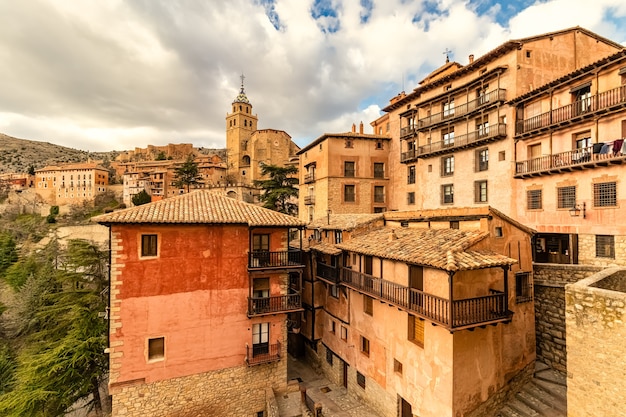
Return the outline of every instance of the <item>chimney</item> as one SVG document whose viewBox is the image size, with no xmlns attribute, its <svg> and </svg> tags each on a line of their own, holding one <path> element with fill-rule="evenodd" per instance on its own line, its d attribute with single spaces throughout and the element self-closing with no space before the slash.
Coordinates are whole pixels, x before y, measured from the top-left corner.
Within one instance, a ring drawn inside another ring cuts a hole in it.
<svg viewBox="0 0 626 417">
<path fill-rule="evenodd" d="M 399 239 L 395 232 L 395 230 L 391 230 L 390 234 L 389 235 L 388 241 L 391 241 Z"/>
<path fill-rule="evenodd" d="M 471 54 L 469 56 L 469 64 L 472 64 L 474 61 L 474 56 L 475 55 Z"/>
<path fill-rule="evenodd" d="M 359 129 L 359 133 L 362 134 L 363 134 L 363 130 L 364 128 L 362 120 L 360 123 Z"/>
<path fill-rule="evenodd" d="M 355 133 L 356 131 L 356 126 L 353 122 L 352 127 L 352 133 Z"/>
</svg>

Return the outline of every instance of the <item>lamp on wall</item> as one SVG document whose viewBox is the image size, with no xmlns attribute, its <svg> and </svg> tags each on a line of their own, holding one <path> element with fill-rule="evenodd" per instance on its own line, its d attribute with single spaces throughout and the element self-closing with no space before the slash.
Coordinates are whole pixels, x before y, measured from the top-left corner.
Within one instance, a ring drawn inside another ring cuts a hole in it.
<svg viewBox="0 0 626 417">
<path fill-rule="evenodd" d="M 577 204 L 572 207 L 569 211 L 571 217 L 577 217 L 581 215 L 582 212 L 582 215 L 583 219 L 586 218 L 586 203 L 584 202 L 581 204 Z"/>
</svg>

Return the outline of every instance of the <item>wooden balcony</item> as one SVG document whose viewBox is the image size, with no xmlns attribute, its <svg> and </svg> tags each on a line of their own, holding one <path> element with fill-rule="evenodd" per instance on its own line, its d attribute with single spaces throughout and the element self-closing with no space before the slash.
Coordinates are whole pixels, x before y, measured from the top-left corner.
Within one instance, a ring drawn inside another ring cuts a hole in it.
<svg viewBox="0 0 626 417">
<path fill-rule="evenodd" d="M 315 196 L 313 195 L 306 195 L 308 196 L 304 196 L 304 204 L 307 205 L 314 205 L 315 203 Z"/>
<path fill-rule="evenodd" d="M 610 113 L 623 110 L 626 106 L 626 84 L 614 89 L 604 92 L 598 94 L 552 110 L 527 119 L 517 120 L 515 128 L 515 135 L 519 138 L 527 138 L 545 131 L 579 122 L 582 120 L 591 119 L 600 114 Z"/>
<path fill-rule="evenodd" d="M 593 153 L 593 146 L 573 150 L 539 157 L 524 161 L 516 162 L 515 178 L 526 178 L 538 176 L 557 174 L 561 173 L 607 166 L 613 164 L 621 164 L 626 162 L 626 156 L 619 152 L 613 153 L 612 149 L 607 153 L 603 154 L 597 153 Z"/>
<path fill-rule="evenodd" d="M 329 283 L 334 285 L 339 284 L 340 280 L 339 279 L 339 268 L 335 266 L 328 265 L 321 262 L 317 261 L 316 266 L 317 266 L 316 271 L 316 276 L 321 279 Z"/>
<path fill-rule="evenodd" d="M 304 183 L 310 183 L 315 182 L 315 174 L 316 173 L 312 172 L 304 175 Z"/>
<path fill-rule="evenodd" d="M 259 344 L 250 346 L 246 344 L 246 362 L 248 366 L 251 366 L 264 364 L 279 361 L 281 358 L 281 343 L 277 342 L 276 344 Z"/>
<path fill-rule="evenodd" d="M 302 311 L 302 302 L 300 293 L 291 293 L 293 294 L 264 297 L 248 297 L 248 317 L 260 316 L 274 314 L 279 314 L 298 311 Z"/>
<path fill-rule="evenodd" d="M 402 127 L 400 131 L 400 139 L 407 139 L 412 137 L 419 131 L 444 123 L 449 123 L 457 119 L 465 117 L 474 112 L 496 104 L 506 101 L 506 89 L 497 89 L 487 93 L 484 95 L 448 110 L 425 117 L 417 120 L 415 125 Z M 409 117 L 413 117 L 412 113 Z"/>
<path fill-rule="evenodd" d="M 408 162 L 420 157 L 425 158 L 445 154 L 452 153 L 458 150 L 476 147 L 501 139 L 506 138 L 507 134 L 506 129 L 506 124 L 501 123 L 478 130 L 443 141 L 436 142 L 418 147 L 418 148 L 401 154 L 401 162 Z"/>
<path fill-rule="evenodd" d="M 453 301 L 411 288 L 378 278 L 346 268 L 342 268 L 341 280 L 342 284 L 355 290 L 371 296 L 444 327 L 451 331 L 469 329 L 484 325 L 510 321 L 511 313 L 506 308 L 506 295 L 502 293 L 493 293 L 488 295 Z"/>
<path fill-rule="evenodd" d="M 298 250 L 291 250 L 287 251 L 277 251 L 273 252 L 267 251 L 253 251 L 249 253 L 249 261 L 248 270 L 269 269 L 296 268 L 303 268 L 304 266 L 302 259 L 302 251 Z"/>
</svg>

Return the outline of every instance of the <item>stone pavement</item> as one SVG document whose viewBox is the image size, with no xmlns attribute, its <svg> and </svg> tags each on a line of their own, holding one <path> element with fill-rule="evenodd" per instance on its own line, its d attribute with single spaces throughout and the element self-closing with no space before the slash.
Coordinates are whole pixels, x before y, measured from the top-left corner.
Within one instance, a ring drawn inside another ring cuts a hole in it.
<svg viewBox="0 0 626 417">
<path fill-rule="evenodd" d="M 313 415 L 301 404 L 300 384 L 305 387 L 310 397 L 317 403 L 322 404 L 322 412 L 324 417 L 381 417 L 347 392 L 346 388 L 333 384 L 322 375 L 317 373 L 307 364 L 289 355 L 288 360 L 288 369 L 289 389 L 283 393 L 276 393 L 276 398 L 278 405 L 280 417 L 304 417 Z"/>
</svg>

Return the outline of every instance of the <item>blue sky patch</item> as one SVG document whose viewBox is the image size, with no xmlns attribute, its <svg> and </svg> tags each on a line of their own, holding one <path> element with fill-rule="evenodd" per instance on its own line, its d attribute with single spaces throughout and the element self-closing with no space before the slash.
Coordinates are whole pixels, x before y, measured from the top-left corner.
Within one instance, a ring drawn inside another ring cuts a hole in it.
<svg viewBox="0 0 626 417">
<path fill-rule="evenodd" d="M 369 19 L 371 16 L 373 8 L 373 0 L 360 0 L 360 4 L 363 10 L 361 12 L 360 16 L 360 20 L 362 24 L 367 23 Z"/>
<path fill-rule="evenodd" d="M 276 30 L 281 30 L 283 26 L 282 25 L 278 14 L 275 9 L 275 0 L 257 0 L 259 5 L 260 3 L 264 7 L 266 15 Z"/>
<path fill-rule="evenodd" d="M 340 23 L 336 9 L 334 8 L 331 0 L 315 0 L 311 8 L 311 15 L 316 21 L 323 33 L 333 33 L 338 31 L 340 27 Z"/>
</svg>

